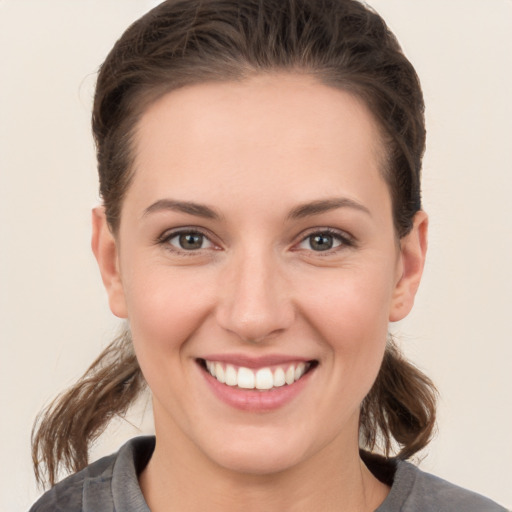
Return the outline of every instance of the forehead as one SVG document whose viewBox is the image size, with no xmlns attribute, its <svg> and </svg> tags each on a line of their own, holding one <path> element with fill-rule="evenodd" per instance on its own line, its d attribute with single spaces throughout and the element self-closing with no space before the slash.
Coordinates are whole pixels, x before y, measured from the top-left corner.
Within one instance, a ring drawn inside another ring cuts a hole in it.
<svg viewBox="0 0 512 512">
<path fill-rule="evenodd" d="M 196 194 L 208 193 L 212 184 L 233 190 L 242 183 L 248 193 L 284 186 L 289 194 L 307 195 L 307 187 L 315 186 L 315 194 L 328 194 L 336 182 L 345 192 L 364 177 L 372 181 L 382 181 L 381 164 L 383 152 L 379 130 L 371 113 L 359 99 L 347 92 L 320 83 L 308 75 L 284 73 L 257 75 L 239 82 L 207 83 L 189 86 L 168 93 L 149 106 L 142 116 L 136 131 L 135 146 L 135 173 L 133 186 L 141 193 L 167 192 L 173 195 L 181 190 L 189 194 L 188 186 L 195 186 Z M 296 197 L 300 201 L 308 201 L 310 197 Z"/>
</svg>

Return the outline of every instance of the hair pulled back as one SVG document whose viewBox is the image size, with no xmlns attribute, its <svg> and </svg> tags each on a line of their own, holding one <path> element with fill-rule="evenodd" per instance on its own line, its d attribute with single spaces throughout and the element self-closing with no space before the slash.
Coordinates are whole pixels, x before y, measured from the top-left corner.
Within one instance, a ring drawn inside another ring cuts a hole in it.
<svg viewBox="0 0 512 512">
<path fill-rule="evenodd" d="M 368 106 L 380 128 L 386 153 L 382 171 L 391 192 L 395 230 L 400 239 L 412 228 L 414 215 L 421 208 L 420 172 L 425 143 L 424 106 L 420 83 L 412 66 L 403 54 L 397 41 L 380 16 L 357 0 L 169 0 L 163 2 L 129 27 L 110 52 L 99 72 L 94 103 L 92 124 L 97 153 L 100 188 L 108 222 L 113 232 L 117 232 L 124 197 L 133 175 L 133 140 L 138 121 L 149 104 L 173 89 L 207 81 L 241 80 L 257 73 L 288 71 L 312 76 L 322 83 L 353 93 Z M 145 385 L 127 333 L 107 348 L 87 371 L 80 381 L 46 409 L 33 431 L 33 458 L 37 479 L 55 483 L 60 465 L 75 471 L 87 465 L 88 446 L 103 430 L 113 416 L 125 413 Z M 393 343 L 389 342 L 377 380 L 361 406 L 360 435 L 362 448 L 373 449 L 379 445 L 387 456 L 396 442 L 399 457 L 408 458 L 428 443 L 435 423 L 435 390 L 431 381 L 401 356 Z"/>
</svg>

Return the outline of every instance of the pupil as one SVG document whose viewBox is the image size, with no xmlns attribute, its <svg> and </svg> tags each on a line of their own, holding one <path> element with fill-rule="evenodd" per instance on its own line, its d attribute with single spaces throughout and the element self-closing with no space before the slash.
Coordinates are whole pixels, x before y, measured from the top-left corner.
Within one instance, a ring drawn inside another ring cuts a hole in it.
<svg viewBox="0 0 512 512">
<path fill-rule="evenodd" d="M 311 247 L 315 250 L 319 251 L 323 251 L 331 249 L 333 245 L 333 239 L 331 235 L 323 234 L 318 234 L 311 237 Z"/>
<path fill-rule="evenodd" d="M 196 234 L 190 233 L 188 234 L 184 234 L 180 235 L 179 240 L 180 246 L 184 249 L 197 249 L 201 248 L 203 236 L 200 234 Z"/>
</svg>

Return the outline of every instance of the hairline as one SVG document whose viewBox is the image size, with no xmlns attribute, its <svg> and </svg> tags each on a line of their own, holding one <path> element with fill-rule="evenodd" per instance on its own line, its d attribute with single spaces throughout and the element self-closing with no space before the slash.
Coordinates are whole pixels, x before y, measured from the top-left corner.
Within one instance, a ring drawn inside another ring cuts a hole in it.
<svg viewBox="0 0 512 512">
<path fill-rule="evenodd" d="M 127 153 L 126 158 L 126 170 L 123 181 L 123 186 L 117 202 L 117 207 L 113 216 L 107 216 L 108 223 L 112 233 L 117 234 L 121 220 L 121 215 L 123 203 L 136 171 L 136 150 L 138 134 L 142 117 L 151 107 L 167 94 L 183 88 L 202 84 L 215 83 L 244 82 L 261 75 L 291 74 L 307 76 L 314 79 L 318 83 L 334 89 L 348 93 L 367 111 L 376 128 L 377 139 L 373 144 L 372 151 L 376 157 L 378 169 L 388 188 L 392 204 L 393 222 L 397 241 L 407 233 L 400 234 L 395 217 L 395 194 L 390 178 L 393 174 L 390 168 L 391 160 L 391 152 L 387 148 L 388 143 L 394 139 L 385 127 L 382 121 L 371 111 L 371 96 L 365 88 L 347 77 L 346 82 L 339 80 L 335 81 L 329 74 L 329 69 L 301 67 L 296 65 L 286 66 L 268 66 L 257 68 L 247 63 L 236 62 L 235 66 L 228 64 L 230 72 L 224 73 L 218 64 L 216 69 L 209 68 L 203 76 L 195 76 L 191 79 L 174 82 L 161 80 L 154 84 L 140 85 L 138 89 L 133 92 L 130 99 L 133 106 L 125 117 L 123 121 L 116 129 L 120 133 L 126 132 Z M 132 126 L 125 130 L 128 124 Z"/>
</svg>

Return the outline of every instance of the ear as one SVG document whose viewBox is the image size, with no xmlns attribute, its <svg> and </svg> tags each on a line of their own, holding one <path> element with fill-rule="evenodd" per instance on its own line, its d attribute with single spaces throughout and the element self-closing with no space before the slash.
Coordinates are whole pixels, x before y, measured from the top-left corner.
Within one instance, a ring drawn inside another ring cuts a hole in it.
<svg viewBox="0 0 512 512">
<path fill-rule="evenodd" d="M 97 207 L 92 210 L 92 239 L 91 244 L 93 252 L 97 260 L 103 283 L 106 289 L 108 295 L 110 308 L 113 314 L 121 318 L 127 318 L 126 305 L 119 267 L 118 251 L 117 242 L 107 222 L 104 207 Z"/>
<path fill-rule="evenodd" d="M 427 248 L 428 222 L 428 216 L 424 211 L 420 211 L 415 214 L 412 230 L 400 240 L 400 250 L 398 268 L 398 277 L 393 296 L 389 319 L 392 322 L 398 321 L 404 318 L 410 311 L 414 303 L 415 296 L 419 286 L 424 266 Z"/>
</svg>

